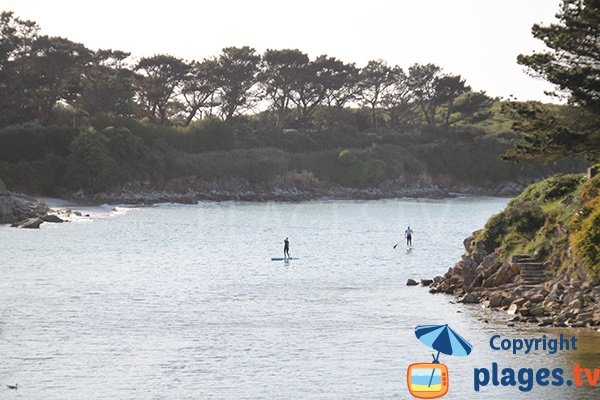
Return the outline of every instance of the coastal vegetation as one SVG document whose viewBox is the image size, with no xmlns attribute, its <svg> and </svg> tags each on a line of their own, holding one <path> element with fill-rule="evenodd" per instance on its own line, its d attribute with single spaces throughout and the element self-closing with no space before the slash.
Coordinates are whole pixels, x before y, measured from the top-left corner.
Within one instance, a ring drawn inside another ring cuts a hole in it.
<svg viewBox="0 0 600 400">
<path fill-rule="evenodd" d="M 226 48 L 216 56 L 202 60 L 185 60 L 166 54 L 136 58 L 126 51 L 107 49 L 93 50 L 64 38 L 44 36 L 35 22 L 20 19 L 9 11 L 0 15 L 0 91 L 0 175 L 9 189 L 39 195 L 68 196 L 78 192 L 82 197 L 108 191 L 117 191 L 125 185 L 138 183 L 161 189 L 174 186 L 174 182 L 188 182 L 173 189 L 186 192 L 188 183 L 221 182 L 288 186 L 301 181 L 305 186 L 365 188 L 382 187 L 435 186 L 457 191 L 469 186 L 487 189 L 488 193 L 512 194 L 528 183 L 558 171 L 580 171 L 585 164 L 576 152 L 567 160 L 508 162 L 500 158 L 520 136 L 511 126 L 517 117 L 504 110 L 510 103 L 471 89 L 464 78 L 432 64 L 415 64 L 406 70 L 375 59 L 360 67 L 325 54 L 314 58 L 297 49 L 268 49 L 262 54 L 247 46 Z M 551 106 L 568 113 L 571 106 Z"/>
<path fill-rule="evenodd" d="M 533 36 L 545 42 L 548 51 L 518 56 L 518 62 L 528 67 L 534 73 L 556 85 L 557 91 L 554 95 L 565 97 L 569 103 L 568 107 L 560 109 L 538 104 L 507 104 L 517 116 L 514 121 L 514 129 L 523 134 L 522 139 L 504 156 L 515 159 L 561 159 L 575 154 L 582 155 L 592 163 L 600 161 L 600 88 L 597 78 L 600 74 L 600 54 L 598 44 L 600 33 L 600 9 L 597 2 L 589 0 L 563 0 L 556 23 L 545 26 L 537 24 L 532 27 Z M 503 212 L 492 217 L 476 238 L 490 249 L 496 248 L 500 253 L 518 253 L 531 255 L 535 258 L 549 261 L 557 270 L 566 265 L 579 264 L 594 272 L 600 272 L 600 237 L 598 233 L 598 220 L 600 201 L 600 179 L 597 165 L 591 168 L 587 179 L 582 175 L 565 175 L 555 176 L 530 186 L 511 202 Z"/>
<path fill-rule="evenodd" d="M 482 231 L 475 236 L 475 240 L 480 241 L 489 249 L 494 249 L 506 259 L 515 254 L 527 254 L 538 260 L 552 263 L 557 269 L 570 264 L 575 258 L 595 272 L 600 272 L 600 242 L 598 234 L 598 207 L 600 200 L 600 175 L 587 180 L 583 175 L 558 175 L 532 185 L 510 202 L 506 209 L 490 218 Z"/>
<path fill-rule="evenodd" d="M 502 211 L 489 219 L 484 228 L 465 239 L 465 253 L 460 261 L 444 275 L 427 281 L 432 284 L 430 291 L 457 295 L 464 303 L 480 303 L 491 308 L 504 310 L 515 315 L 509 323 L 523 321 L 546 325 L 580 327 L 600 326 L 600 174 L 600 87 L 598 83 L 600 68 L 600 54 L 598 44 L 600 24 L 600 7 L 596 0 L 563 0 L 557 23 L 548 26 L 534 25 L 533 34 L 548 46 L 549 51 L 519 56 L 518 61 L 557 86 L 557 95 L 568 99 L 568 107 L 549 106 L 536 103 L 504 103 L 506 112 L 513 115 L 513 129 L 523 135 L 514 147 L 504 155 L 509 159 L 561 159 L 575 154 L 584 156 L 592 165 L 586 174 L 565 174 L 553 176 L 529 186 Z"/>
</svg>

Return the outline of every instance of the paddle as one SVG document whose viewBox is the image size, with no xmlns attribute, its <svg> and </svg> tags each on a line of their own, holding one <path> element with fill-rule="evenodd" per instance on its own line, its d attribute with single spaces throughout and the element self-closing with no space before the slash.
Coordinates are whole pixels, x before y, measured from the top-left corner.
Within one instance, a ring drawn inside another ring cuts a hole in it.
<svg viewBox="0 0 600 400">
<path fill-rule="evenodd" d="M 394 245 L 393 248 L 394 249 L 400 244 L 398 243 Z"/>
</svg>

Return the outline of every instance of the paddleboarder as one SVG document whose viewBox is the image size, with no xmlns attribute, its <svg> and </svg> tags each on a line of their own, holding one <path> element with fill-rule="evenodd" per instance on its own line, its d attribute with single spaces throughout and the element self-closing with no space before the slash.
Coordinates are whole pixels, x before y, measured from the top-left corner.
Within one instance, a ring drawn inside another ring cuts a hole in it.
<svg viewBox="0 0 600 400">
<path fill-rule="evenodd" d="M 407 247 L 411 247 L 412 245 L 412 238 L 413 230 L 412 230 L 409 225 L 405 232 L 405 236 L 407 244 Z"/>
<path fill-rule="evenodd" d="M 284 258 L 290 258 L 289 251 L 289 241 L 287 236 L 284 241 Z"/>
</svg>

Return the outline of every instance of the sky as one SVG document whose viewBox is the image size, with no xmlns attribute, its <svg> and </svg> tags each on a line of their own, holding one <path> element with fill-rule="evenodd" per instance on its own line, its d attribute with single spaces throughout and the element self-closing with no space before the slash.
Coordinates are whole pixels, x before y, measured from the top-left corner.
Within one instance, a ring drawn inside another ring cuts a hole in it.
<svg viewBox="0 0 600 400">
<path fill-rule="evenodd" d="M 560 0 L 304 0 L 300 1 L 270 0 L 171 0 L 167 1 L 145 0 L 0 0 L 0 11 L 14 11 L 19 18 L 37 21 L 43 34 L 65 37 L 93 49 L 109 48 L 127 51 L 138 57 L 165 53 L 189 60 L 200 60 L 218 55 L 223 47 L 248 45 L 262 52 L 267 49 L 298 48 L 313 57 L 324 54 L 363 66 L 371 59 L 381 59 L 406 69 L 414 63 L 436 63 L 449 73 L 460 74 L 474 90 L 482 90 L 495 97 L 514 96 L 520 100 L 557 101 L 544 95 L 553 86 L 542 80 L 529 76 L 523 67 L 516 63 L 517 54 L 544 50 L 544 45 L 530 35 L 533 23 L 552 23 L 559 8 Z"/>
</svg>

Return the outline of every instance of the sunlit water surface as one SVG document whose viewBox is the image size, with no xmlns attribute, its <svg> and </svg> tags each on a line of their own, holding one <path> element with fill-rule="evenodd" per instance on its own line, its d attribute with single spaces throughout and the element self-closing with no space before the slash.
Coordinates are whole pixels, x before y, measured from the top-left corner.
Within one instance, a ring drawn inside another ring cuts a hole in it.
<svg viewBox="0 0 600 400">
<path fill-rule="evenodd" d="M 579 336 L 580 349 L 551 356 L 542 353 L 514 356 L 509 352 L 492 352 L 487 342 L 496 333 L 509 337 L 556 336 L 559 332 L 524 326 L 506 327 L 507 315 L 451 302 L 451 296 L 429 294 L 426 288 L 405 286 L 407 278 L 427 278 L 443 274 L 463 254 L 462 240 L 508 202 L 502 198 L 465 199 L 307 202 L 298 204 L 266 203 L 207 203 L 194 206 L 170 205 L 128 209 L 90 208 L 91 220 L 64 224 L 44 224 L 40 230 L 0 229 L 0 399 L 407 399 L 406 367 L 412 362 L 430 362 L 432 352 L 414 337 L 415 325 L 448 323 L 475 346 L 470 357 L 440 356 L 451 372 L 448 399 L 551 399 L 600 398 L 598 390 L 545 386 L 524 394 L 515 387 L 485 387 L 478 393 L 473 390 L 473 369 L 497 363 L 502 367 L 561 367 L 568 370 L 575 363 L 600 367 L 600 342 L 594 333 L 572 331 Z M 269 261 L 271 257 L 282 257 L 282 241 L 289 235 L 292 256 L 300 258 L 289 263 Z M 401 234 L 409 223 L 414 231 L 414 249 L 406 251 Z M 9 391 L 4 384 L 20 383 L 18 391 Z"/>
</svg>

